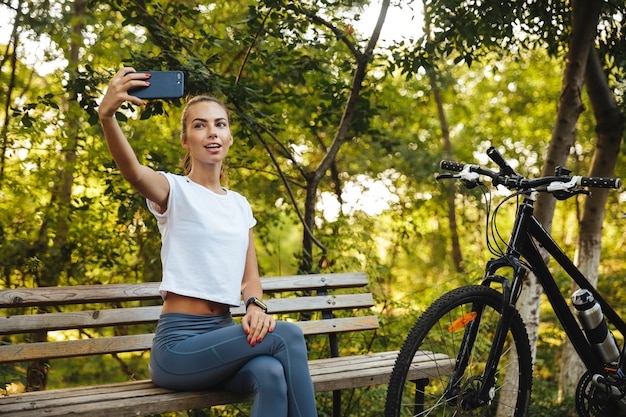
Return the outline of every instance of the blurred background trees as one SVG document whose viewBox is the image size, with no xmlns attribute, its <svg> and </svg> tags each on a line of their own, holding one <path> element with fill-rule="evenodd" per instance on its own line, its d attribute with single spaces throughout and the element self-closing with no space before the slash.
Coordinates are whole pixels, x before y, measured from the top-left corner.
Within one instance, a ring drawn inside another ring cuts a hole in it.
<svg viewBox="0 0 626 417">
<path fill-rule="evenodd" d="M 597 144 L 612 143 L 612 175 L 625 177 L 623 144 L 625 44 L 623 2 L 595 2 L 597 19 L 583 28 L 575 19 L 583 1 L 524 1 L 513 5 L 495 1 L 430 0 L 391 2 L 308 0 L 296 2 L 266 1 L 38 1 L 2 0 L 0 75 L 3 103 L 0 113 L 0 288 L 148 281 L 160 280 L 159 242 L 156 226 L 143 201 L 121 178 L 102 140 L 95 110 L 109 77 L 125 64 L 140 70 L 184 70 L 188 94 L 210 93 L 224 100 L 232 111 L 235 145 L 230 149 L 228 187 L 247 195 L 259 221 L 255 231 L 261 271 L 267 275 L 331 271 L 367 270 L 384 327 L 368 340 L 354 341 L 355 349 L 397 349 L 417 314 L 447 289 L 479 279 L 484 259 L 484 207 L 479 194 L 434 181 L 440 159 L 487 162 L 483 151 L 493 144 L 523 173 L 531 177 L 551 168 L 556 159 L 547 151 L 560 141 L 564 145 L 555 153 L 566 166 L 582 176 L 592 171 Z M 142 109 L 127 105 L 118 115 L 138 156 L 156 169 L 180 172 L 179 118 L 182 101 L 154 101 Z M 606 194 L 606 216 L 600 224 L 602 251 L 597 285 L 619 303 L 624 275 L 624 193 Z M 549 311 L 530 321 L 537 333 L 537 361 L 533 407 L 555 404 L 563 335 Z M 545 220 L 572 256 L 578 248 L 585 201 L 581 198 L 547 206 Z M 366 416 L 383 405 L 384 387 L 351 393 L 344 416 Z M 60 377 L 49 384 L 67 384 L 70 364 L 58 365 Z M 595 96 L 585 92 L 592 85 Z"/>
</svg>

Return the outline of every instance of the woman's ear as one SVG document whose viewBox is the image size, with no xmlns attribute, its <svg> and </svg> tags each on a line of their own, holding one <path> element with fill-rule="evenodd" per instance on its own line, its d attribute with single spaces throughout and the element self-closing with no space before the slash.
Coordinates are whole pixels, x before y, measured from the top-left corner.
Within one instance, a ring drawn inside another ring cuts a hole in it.
<svg viewBox="0 0 626 417">
<path fill-rule="evenodd" d="M 180 141 L 181 145 L 184 149 L 188 150 L 189 147 L 187 141 L 185 137 L 181 135 Z"/>
</svg>

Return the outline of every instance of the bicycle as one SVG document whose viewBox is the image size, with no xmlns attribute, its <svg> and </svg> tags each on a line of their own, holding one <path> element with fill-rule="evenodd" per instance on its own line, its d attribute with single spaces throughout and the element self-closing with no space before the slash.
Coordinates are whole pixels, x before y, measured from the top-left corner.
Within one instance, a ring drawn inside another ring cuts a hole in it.
<svg viewBox="0 0 626 417">
<path fill-rule="evenodd" d="M 441 174 L 436 179 L 459 179 L 469 188 L 481 185 L 487 204 L 487 243 L 494 257 L 487 261 L 481 284 L 463 286 L 452 290 L 437 299 L 418 319 L 404 341 L 392 371 L 385 404 L 385 417 L 416 416 L 508 416 L 521 417 L 527 415 L 530 401 L 533 369 L 528 336 L 523 321 L 515 306 L 522 290 L 522 280 L 528 271 L 534 273 L 554 311 L 586 369 L 577 386 L 575 404 L 580 417 L 626 416 L 626 362 L 624 349 L 619 350 L 606 322 L 623 337 L 626 333 L 626 324 L 583 275 L 534 216 L 533 212 L 537 194 L 546 191 L 561 200 L 580 194 L 590 194 L 584 187 L 607 188 L 621 188 L 621 179 L 574 176 L 563 167 L 557 167 L 554 176 L 528 179 L 517 173 L 495 148 L 491 146 L 486 153 L 500 168 L 497 172 L 471 164 L 441 161 L 440 168 L 459 174 Z M 588 295 L 593 297 L 607 320 L 582 326 L 577 320 L 578 312 L 572 312 L 540 253 L 540 248 L 544 249 L 581 289 L 580 302 L 592 301 Z M 499 208 L 512 198 L 517 200 L 515 219 L 508 242 L 497 231 L 496 217 Z M 494 186 L 504 186 L 512 192 L 491 211 L 487 188 L 480 177 L 489 177 Z M 427 355 L 438 364 L 438 371 L 431 375 L 410 364 L 416 354 Z M 600 341 L 613 347 L 604 359 L 601 354 Z M 510 272 L 508 276 L 500 273 L 502 269 Z"/>
</svg>

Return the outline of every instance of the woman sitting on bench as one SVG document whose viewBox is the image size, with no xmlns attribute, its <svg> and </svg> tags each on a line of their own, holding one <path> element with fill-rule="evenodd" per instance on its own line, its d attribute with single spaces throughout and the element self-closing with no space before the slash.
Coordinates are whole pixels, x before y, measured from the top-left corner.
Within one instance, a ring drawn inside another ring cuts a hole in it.
<svg viewBox="0 0 626 417">
<path fill-rule="evenodd" d="M 291 323 L 276 321 L 267 311 L 263 301 L 252 229 L 256 222 L 248 201 L 241 195 L 222 186 L 224 171 L 223 162 L 233 141 L 227 107 L 211 96 L 199 96 L 189 99 L 183 111 L 181 125 L 181 145 L 187 152 L 183 162 L 185 176 L 156 171 L 140 163 L 115 118 L 115 114 L 124 102 L 129 101 L 137 105 L 146 105 L 143 100 L 129 94 L 128 89 L 149 85 L 149 75 L 137 73 L 131 68 L 123 68 L 112 78 L 98 111 L 104 134 L 111 153 L 125 179 L 146 198 L 149 209 L 157 219 L 162 241 L 161 255 L 163 274 L 160 290 L 164 303 L 153 344 L 150 365 L 151 376 L 156 385 L 177 390 L 203 390 L 219 385 L 236 392 L 251 392 L 256 394 L 251 416 L 292 417 L 317 417 L 313 387 L 308 369 L 305 340 L 300 329 Z M 230 306 L 239 306 L 242 294 L 247 308 L 241 324 L 236 326 L 230 313 Z"/>
</svg>

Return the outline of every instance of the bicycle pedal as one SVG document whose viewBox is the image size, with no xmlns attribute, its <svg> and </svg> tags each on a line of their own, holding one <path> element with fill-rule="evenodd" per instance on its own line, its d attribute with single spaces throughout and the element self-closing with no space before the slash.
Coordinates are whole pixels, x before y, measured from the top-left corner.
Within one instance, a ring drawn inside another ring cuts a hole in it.
<svg viewBox="0 0 626 417">
<path fill-rule="evenodd" d="M 592 378 L 592 382 L 595 386 L 603 391 L 610 396 L 614 398 L 624 398 L 624 392 L 616 385 L 607 380 L 604 376 L 599 374 L 595 374 Z"/>
</svg>

